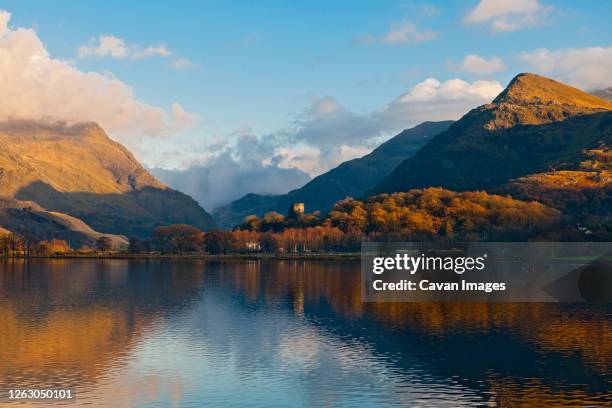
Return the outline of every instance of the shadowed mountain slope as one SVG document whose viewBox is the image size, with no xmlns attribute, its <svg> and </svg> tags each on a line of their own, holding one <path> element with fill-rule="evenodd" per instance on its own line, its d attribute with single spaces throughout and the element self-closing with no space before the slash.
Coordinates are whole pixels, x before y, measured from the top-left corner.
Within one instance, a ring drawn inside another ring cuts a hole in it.
<svg viewBox="0 0 612 408">
<path fill-rule="evenodd" d="M 0 124 L 0 196 L 35 202 L 49 211 L 56 211 L 80 218 L 97 231 L 128 235 L 146 236 L 155 226 L 178 222 L 190 224 L 203 229 L 211 227 L 213 223 L 211 217 L 190 197 L 167 187 L 147 172 L 126 148 L 109 138 L 99 126 L 93 123 L 69 125 L 58 123 L 51 124 L 31 121 L 12 121 Z"/>
<path fill-rule="evenodd" d="M 122 235 L 103 234 L 96 231 L 79 219 L 63 213 L 47 211 L 34 202 L 0 198 L 0 223 L 2 230 L 0 235 L 14 233 L 31 238 L 37 241 L 55 239 L 65 240 L 75 247 L 79 247 L 85 244 L 93 246 L 98 238 L 105 236 L 110 239 L 113 247 L 117 248 L 128 245 L 128 239 Z"/>
</svg>

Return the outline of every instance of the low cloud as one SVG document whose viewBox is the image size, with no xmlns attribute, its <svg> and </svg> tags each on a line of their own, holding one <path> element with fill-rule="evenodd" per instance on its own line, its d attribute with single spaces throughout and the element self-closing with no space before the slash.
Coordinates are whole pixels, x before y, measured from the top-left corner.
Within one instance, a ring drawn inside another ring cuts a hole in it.
<svg viewBox="0 0 612 408">
<path fill-rule="evenodd" d="M 464 57 L 458 67 L 461 70 L 467 73 L 484 75 L 504 71 L 506 67 L 502 59 L 495 56 L 488 58 L 473 54 L 471 54 Z"/>
<path fill-rule="evenodd" d="M 283 162 L 285 158 L 282 154 L 274 154 L 275 148 L 264 139 L 260 139 L 250 135 L 239 137 L 237 142 L 231 146 L 226 146 L 220 154 L 208 158 L 201 163 L 182 170 L 151 169 L 152 173 L 162 181 L 172 187 L 190 195 L 200 203 L 206 209 L 212 211 L 221 206 L 239 198 L 250 192 L 261 194 L 281 194 L 293 189 L 300 187 L 310 180 L 307 173 L 291 165 Z"/>
<path fill-rule="evenodd" d="M 111 74 L 81 71 L 70 62 L 52 57 L 46 49 L 34 30 L 25 28 L 11 29 L 9 25 L 11 14 L 0 10 L 0 88 L 3 92 L 3 97 L 0 101 L 0 120 L 21 119 L 47 119 L 71 122 L 95 121 L 116 138 L 133 148 L 144 137 L 166 136 L 180 132 L 195 126 L 198 121 L 198 116 L 188 112 L 178 103 L 173 103 L 168 110 L 138 101 L 129 86 Z M 102 52 L 111 55 L 123 55 L 128 52 L 116 43 L 107 43 Z M 143 55 L 163 52 L 158 49 L 144 49 L 138 51 Z"/>
<path fill-rule="evenodd" d="M 519 59 L 528 64 L 530 70 L 559 80 L 585 90 L 601 89 L 612 86 L 612 46 L 603 47 L 572 48 L 557 50 L 551 50 L 543 48 L 521 54 Z"/>
<path fill-rule="evenodd" d="M 301 115 L 288 127 L 278 134 L 291 146 L 300 143 L 304 143 L 324 150 L 338 147 L 344 144 L 358 145 L 380 132 L 379 124 L 375 123 L 369 115 L 359 115 L 348 110 L 332 97 L 315 97 Z"/>
<path fill-rule="evenodd" d="M 123 39 L 110 35 L 101 35 L 96 39 L 92 39 L 88 45 L 83 45 L 79 47 L 78 54 L 80 58 L 94 57 L 103 58 L 105 57 L 119 59 L 142 59 L 156 57 L 160 57 L 164 58 L 172 56 L 174 54 L 164 45 L 140 47 L 135 45 L 128 45 Z"/>
<path fill-rule="evenodd" d="M 370 35 L 359 36 L 354 39 L 354 42 L 365 44 L 398 44 L 419 43 L 433 40 L 437 37 L 437 33 L 431 30 L 426 30 L 420 31 L 414 23 L 408 21 L 404 21 L 399 23 L 392 23 L 388 32 L 380 36 Z"/>
<path fill-rule="evenodd" d="M 540 25 L 544 22 L 553 7 L 543 4 L 538 0 L 481 0 L 476 7 L 467 14 L 465 21 L 472 24 L 487 24 L 492 32 L 502 32 L 515 31 Z"/>
</svg>

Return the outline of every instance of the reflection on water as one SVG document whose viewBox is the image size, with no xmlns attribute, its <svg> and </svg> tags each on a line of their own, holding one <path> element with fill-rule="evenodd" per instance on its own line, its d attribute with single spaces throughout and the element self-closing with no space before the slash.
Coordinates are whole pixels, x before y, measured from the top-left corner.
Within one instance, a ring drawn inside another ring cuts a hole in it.
<svg viewBox="0 0 612 408">
<path fill-rule="evenodd" d="M 205 406 L 496 406 L 612 405 L 612 309 L 608 306 L 529 304 L 360 303 L 358 261 L 251 261 L 219 262 L 191 261 L 57 260 L 51 261 L 6 261 L 0 264 L 0 389 L 59 386 L 76 388 L 78 399 L 69 406 L 173 406 L 182 407 Z"/>
</svg>

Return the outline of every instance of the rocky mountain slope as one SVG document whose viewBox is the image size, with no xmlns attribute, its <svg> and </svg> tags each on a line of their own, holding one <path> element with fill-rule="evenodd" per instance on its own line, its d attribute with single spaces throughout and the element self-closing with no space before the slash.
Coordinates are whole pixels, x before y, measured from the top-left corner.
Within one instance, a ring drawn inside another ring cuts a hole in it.
<svg viewBox="0 0 612 408">
<path fill-rule="evenodd" d="M 165 186 L 146 171 L 127 149 L 118 143 L 111 140 L 99 126 L 93 123 L 83 123 L 71 125 L 28 121 L 12 121 L 0 124 L 0 196 L 10 199 L 32 201 L 48 211 L 61 213 L 81 219 L 95 230 L 107 233 L 146 236 L 155 226 L 174 223 L 187 223 L 203 229 L 213 226 L 212 218 L 190 197 Z"/>
<path fill-rule="evenodd" d="M 446 131 L 438 135 L 412 157 L 404 161 L 368 194 L 405 191 L 415 188 L 438 186 L 455 190 L 478 190 L 495 188 L 513 179 L 537 173 L 577 168 L 585 159 L 586 152 L 609 146 L 612 139 L 612 103 L 572 87 L 544 77 L 527 73 L 516 76 L 504 91 L 490 104 L 481 106 L 469 112 Z"/>
<path fill-rule="evenodd" d="M 248 215 L 262 215 L 269 211 L 277 211 L 284 214 L 293 202 L 304 202 L 307 211 L 311 212 L 316 210 L 327 211 L 338 201 L 348 196 L 355 197 L 360 196 L 375 185 L 403 160 L 413 155 L 435 135 L 447 129 L 453 121 L 442 121 L 440 122 L 425 122 L 413 128 L 404 131 L 382 144 L 367 155 L 343 163 L 331 170 L 315 178 L 303 186 L 284 195 L 272 196 L 249 194 L 216 211 L 214 215 L 216 221 L 222 226 L 231 227 L 239 223 Z"/>
</svg>

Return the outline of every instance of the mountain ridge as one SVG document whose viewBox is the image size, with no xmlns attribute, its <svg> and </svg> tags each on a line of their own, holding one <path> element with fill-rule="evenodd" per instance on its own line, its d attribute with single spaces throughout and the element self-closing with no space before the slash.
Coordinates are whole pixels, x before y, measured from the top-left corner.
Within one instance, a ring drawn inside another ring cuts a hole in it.
<svg viewBox="0 0 612 408">
<path fill-rule="evenodd" d="M 500 185 L 513 178 L 544 171 L 552 167 L 566 166 L 580 161 L 584 151 L 609 142 L 612 134 L 612 103 L 551 79 L 527 73 L 517 75 L 492 103 L 471 110 L 447 130 L 434 137 L 431 141 L 412 157 L 402 162 L 383 180 L 366 194 L 389 193 L 433 186 L 461 191 L 489 189 Z"/>
</svg>

